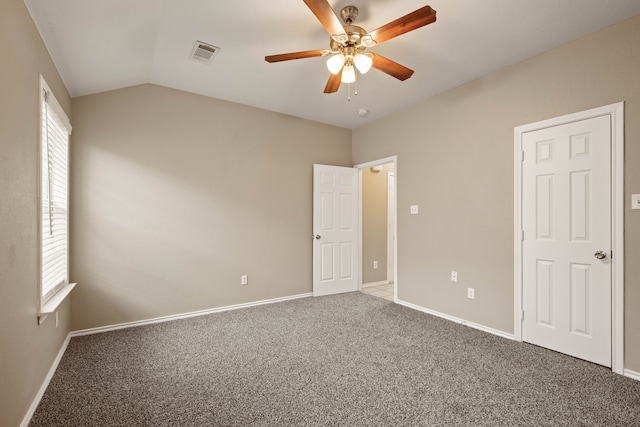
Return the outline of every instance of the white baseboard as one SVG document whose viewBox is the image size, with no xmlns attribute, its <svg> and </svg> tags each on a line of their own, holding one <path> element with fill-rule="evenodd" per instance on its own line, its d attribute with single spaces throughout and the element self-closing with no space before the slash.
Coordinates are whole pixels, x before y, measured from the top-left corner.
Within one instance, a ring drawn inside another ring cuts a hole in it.
<svg viewBox="0 0 640 427">
<path fill-rule="evenodd" d="M 461 324 L 511 340 L 515 340 L 515 336 L 502 331 L 478 324 L 445 314 L 420 306 L 400 300 L 398 300 L 397 303 L 404 306 L 451 321 Z M 622 375 L 638 381 L 640 381 L 640 373 L 629 369 L 624 369 Z"/>
<path fill-rule="evenodd" d="M 384 280 L 384 281 L 373 282 L 365 283 L 362 284 L 362 288 L 372 287 L 374 286 L 385 285 L 389 284 L 389 282 L 388 280 Z"/>
<path fill-rule="evenodd" d="M 623 375 L 627 377 L 631 378 L 635 380 L 640 381 L 640 372 L 638 372 L 628 369 L 624 369 L 623 371 Z"/>
<path fill-rule="evenodd" d="M 472 328 L 496 335 L 506 339 L 515 340 L 514 335 L 492 328 L 452 316 L 442 313 L 420 306 L 400 300 L 397 300 L 397 303 L 404 306 L 429 314 L 464 325 L 468 326 Z"/>
<path fill-rule="evenodd" d="M 40 388 L 27 412 L 20 425 L 22 427 L 27 427 L 31 420 L 57 368 L 63 356 L 70 341 L 71 335 L 72 334 L 68 334 L 55 359 Z"/>
<path fill-rule="evenodd" d="M 27 427 L 41 400 L 62 358 L 72 337 L 81 336 L 158 323 L 233 310 L 303 298 L 310 297 L 313 293 L 305 293 L 296 295 L 228 306 L 186 313 L 155 318 L 139 321 L 125 323 L 102 327 L 73 331 L 68 334 L 42 384 L 20 426 Z M 396 300 L 398 304 L 429 314 L 508 339 L 515 340 L 514 336 L 505 332 L 442 313 L 400 300 Z M 640 373 L 624 368 L 624 376 L 640 381 Z"/>
<path fill-rule="evenodd" d="M 296 295 L 240 304 L 179 314 L 119 324 L 73 331 L 70 333 L 71 337 L 81 336 L 112 331 L 133 327 L 147 325 L 181 319 L 205 315 L 244 308 L 287 301 L 302 298 L 310 297 L 313 293 L 305 293 Z"/>
</svg>

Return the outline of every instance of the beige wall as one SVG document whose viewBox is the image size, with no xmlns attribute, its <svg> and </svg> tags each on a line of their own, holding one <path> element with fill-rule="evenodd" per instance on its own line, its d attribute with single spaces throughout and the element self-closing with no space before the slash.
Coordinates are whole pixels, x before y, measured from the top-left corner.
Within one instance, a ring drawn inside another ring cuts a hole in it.
<svg viewBox="0 0 640 427">
<path fill-rule="evenodd" d="M 387 213 L 388 205 L 387 200 L 388 194 L 387 182 L 388 172 L 393 171 L 393 164 L 381 166 L 382 170 L 374 172 L 369 168 L 362 169 L 362 260 L 363 284 L 383 281 L 387 281 Z M 378 268 L 374 270 L 373 265 L 374 260 L 378 260 Z"/>
<path fill-rule="evenodd" d="M 630 20 L 459 87 L 354 131 L 353 136 L 353 161 L 359 163 L 397 155 L 398 193 L 398 291 L 399 299 L 510 333 L 513 333 L 513 173 L 514 126 L 525 124 L 625 100 L 625 313 L 626 367 L 640 372 L 640 211 L 630 211 L 630 193 L 640 193 L 640 79 L 640 16 Z M 420 204 L 420 215 L 409 217 L 409 204 Z M 449 282 L 450 270 L 458 270 L 459 280 L 456 285 Z M 475 287 L 476 300 L 466 299 L 466 287 Z"/>
<path fill-rule="evenodd" d="M 43 76 L 66 112 L 71 115 L 70 98 L 52 62 L 23 2 L 19 0 L 3 0 L 0 4 L 0 182 L 1 190 L 0 235 L 0 426 L 17 426 L 21 422 L 46 376 L 69 331 L 69 303 L 60 306 L 58 328 L 51 316 L 41 325 L 37 325 L 38 278 L 37 243 L 38 111 L 39 72 Z"/>
<path fill-rule="evenodd" d="M 142 85 L 73 99 L 74 123 L 72 162 L 72 278 L 79 283 L 72 296 L 72 326 L 75 330 L 311 292 L 312 165 L 316 163 L 351 166 L 351 131 L 254 108 L 153 85 Z M 249 284 L 241 287 L 239 277 L 248 274 Z"/>
</svg>

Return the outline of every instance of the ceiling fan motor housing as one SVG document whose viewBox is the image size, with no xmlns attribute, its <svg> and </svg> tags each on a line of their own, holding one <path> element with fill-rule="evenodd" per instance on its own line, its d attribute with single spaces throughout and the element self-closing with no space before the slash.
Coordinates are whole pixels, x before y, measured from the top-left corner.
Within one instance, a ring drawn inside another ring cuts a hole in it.
<svg viewBox="0 0 640 427">
<path fill-rule="evenodd" d="M 340 15 L 345 25 L 351 25 L 355 20 L 358 15 L 358 11 L 357 7 L 353 6 L 347 6 L 343 8 L 342 8 L 340 12 Z"/>
</svg>

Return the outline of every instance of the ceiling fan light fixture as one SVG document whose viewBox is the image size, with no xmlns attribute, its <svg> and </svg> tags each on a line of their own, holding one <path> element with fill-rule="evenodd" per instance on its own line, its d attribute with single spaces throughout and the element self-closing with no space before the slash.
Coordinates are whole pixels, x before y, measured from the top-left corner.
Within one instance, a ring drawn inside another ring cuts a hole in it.
<svg viewBox="0 0 640 427">
<path fill-rule="evenodd" d="M 345 57 L 343 54 L 339 53 L 331 57 L 327 60 L 327 67 L 329 71 L 333 74 L 338 74 L 344 65 L 345 61 Z"/>
<path fill-rule="evenodd" d="M 355 82 L 355 70 L 353 64 L 346 64 L 343 69 L 341 81 L 344 83 L 351 83 Z"/>
<path fill-rule="evenodd" d="M 362 54 L 356 54 L 353 59 L 353 61 L 356 67 L 361 74 L 366 74 L 370 69 L 372 65 L 372 60 L 369 56 Z"/>
</svg>

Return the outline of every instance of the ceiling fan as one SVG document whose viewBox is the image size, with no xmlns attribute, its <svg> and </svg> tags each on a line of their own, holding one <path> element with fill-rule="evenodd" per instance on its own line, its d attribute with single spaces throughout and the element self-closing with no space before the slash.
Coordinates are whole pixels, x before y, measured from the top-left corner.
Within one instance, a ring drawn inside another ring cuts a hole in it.
<svg viewBox="0 0 640 427">
<path fill-rule="evenodd" d="M 436 21 L 436 12 L 429 6 L 425 6 L 391 22 L 371 32 L 366 31 L 353 23 L 358 14 L 358 9 L 354 6 L 345 6 L 340 13 L 344 26 L 340 21 L 327 0 L 304 0 L 305 4 L 311 9 L 330 36 L 330 49 L 312 50 L 267 56 L 265 60 L 270 63 L 290 60 L 323 56 L 330 56 L 326 64 L 331 74 L 323 93 L 333 93 L 337 91 L 341 82 L 350 83 L 356 81 L 356 70 L 363 74 L 373 67 L 391 76 L 403 81 L 411 77 L 414 71 L 385 57 L 375 53 L 365 52 L 366 49 Z"/>
</svg>

